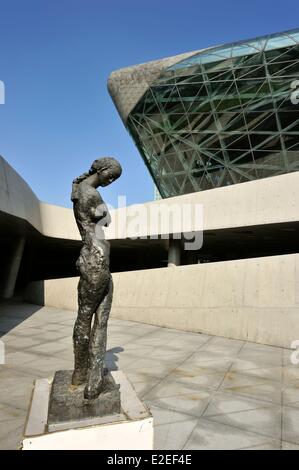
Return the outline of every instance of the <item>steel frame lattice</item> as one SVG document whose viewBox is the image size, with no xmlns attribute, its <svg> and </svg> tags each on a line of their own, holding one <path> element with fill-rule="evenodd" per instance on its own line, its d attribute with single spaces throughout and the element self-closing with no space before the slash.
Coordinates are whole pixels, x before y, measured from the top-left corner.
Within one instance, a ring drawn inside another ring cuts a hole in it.
<svg viewBox="0 0 299 470">
<path fill-rule="evenodd" d="M 168 197 L 247 181 L 299 170 L 299 105 L 291 103 L 292 83 L 299 79 L 299 29 L 288 32 L 213 48 L 196 54 L 165 69 L 151 85 L 128 116 L 126 125 L 146 163 L 162 196 Z"/>
</svg>

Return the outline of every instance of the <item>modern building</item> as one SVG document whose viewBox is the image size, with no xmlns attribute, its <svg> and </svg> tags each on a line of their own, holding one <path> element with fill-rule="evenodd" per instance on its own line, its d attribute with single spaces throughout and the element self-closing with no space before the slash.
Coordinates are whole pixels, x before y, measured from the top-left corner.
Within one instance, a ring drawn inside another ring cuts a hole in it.
<svg viewBox="0 0 299 470">
<path fill-rule="evenodd" d="M 196 198 L 203 201 L 208 195 L 216 204 L 217 196 L 212 190 L 299 171 L 299 29 L 196 51 L 115 71 L 109 77 L 108 88 L 122 120 L 133 139 L 162 198 L 171 198 L 192 193 L 197 194 Z M 181 253 L 181 262 L 186 265 L 199 262 L 228 260 L 289 253 L 298 251 L 298 235 L 296 226 L 281 227 L 263 224 L 233 233 L 231 226 L 224 231 L 204 231 L 204 244 L 199 252 Z M 248 186 L 252 198 L 257 198 L 252 186 Z M 207 204 L 204 208 L 206 216 L 208 208 Z M 266 187 L 262 180 L 260 187 Z"/>
<path fill-rule="evenodd" d="M 108 88 L 125 126 L 131 135 L 163 198 L 245 182 L 299 170 L 299 107 L 295 89 L 299 87 L 299 29 L 286 32 L 197 51 L 123 69 L 112 73 L 109 79 Z"/>
</svg>

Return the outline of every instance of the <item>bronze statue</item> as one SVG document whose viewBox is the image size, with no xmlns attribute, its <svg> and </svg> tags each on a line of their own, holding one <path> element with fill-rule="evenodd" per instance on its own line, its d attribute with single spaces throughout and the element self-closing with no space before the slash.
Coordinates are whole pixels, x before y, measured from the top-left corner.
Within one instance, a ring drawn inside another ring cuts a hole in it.
<svg viewBox="0 0 299 470">
<path fill-rule="evenodd" d="M 75 361 L 72 379 L 72 385 L 79 385 L 86 384 L 84 391 L 84 399 L 96 399 L 102 390 L 105 371 L 104 365 L 107 337 L 107 324 L 112 302 L 113 290 L 113 284 L 109 266 L 109 244 L 102 235 L 102 227 L 110 224 L 110 215 L 107 207 L 96 189 L 100 186 L 107 186 L 118 178 L 122 172 L 119 162 L 112 157 L 105 157 L 94 161 L 88 173 L 84 173 L 73 181 L 72 196 L 74 215 L 82 238 L 83 246 L 76 264 L 80 274 L 80 279 L 78 285 L 78 315 L 74 327 L 73 338 Z"/>
</svg>

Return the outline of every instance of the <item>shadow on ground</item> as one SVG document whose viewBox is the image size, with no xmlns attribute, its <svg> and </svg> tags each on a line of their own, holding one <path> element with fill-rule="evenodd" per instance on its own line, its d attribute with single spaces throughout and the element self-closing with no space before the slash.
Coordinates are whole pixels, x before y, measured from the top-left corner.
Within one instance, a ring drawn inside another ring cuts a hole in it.
<svg viewBox="0 0 299 470">
<path fill-rule="evenodd" d="M 121 347 L 115 347 L 108 350 L 107 350 L 105 358 L 105 364 L 108 369 L 113 371 L 118 370 L 118 366 L 117 361 L 118 363 L 118 357 L 116 354 L 124 351 L 125 350 Z"/>
<path fill-rule="evenodd" d="M 39 310 L 44 307 L 38 305 L 26 304 L 22 302 L 17 303 L 15 299 L 9 300 L 0 300 L 0 337 L 1 337 L 30 317 Z M 20 308 L 17 307 L 20 306 Z"/>
</svg>

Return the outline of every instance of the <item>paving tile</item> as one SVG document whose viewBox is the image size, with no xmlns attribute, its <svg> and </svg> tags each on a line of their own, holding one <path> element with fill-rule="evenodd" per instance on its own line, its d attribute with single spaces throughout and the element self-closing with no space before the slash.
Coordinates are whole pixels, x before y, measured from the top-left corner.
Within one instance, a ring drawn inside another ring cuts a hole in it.
<svg viewBox="0 0 299 470">
<path fill-rule="evenodd" d="M 149 358 L 154 360 L 158 360 L 162 362 L 166 361 L 167 362 L 174 360 L 172 361 L 177 361 L 181 363 L 182 362 L 190 356 L 190 352 L 185 350 L 177 349 L 176 350 L 164 349 L 159 350 L 159 348 L 147 348 L 147 350 L 142 348 L 139 354 L 141 353 L 142 357 Z M 131 353 L 132 355 L 132 349 L 131 351 L 130 349 Z"/>
<path fill-rule="evenodd" d="M 187 440 L 197 423 L 197 418 L 175 411 L 161 408 L 152 405 L 150 408 L 154 418 L 154 448 L 159 450 L 166 449 L 182 449 Z"/>
<path fill-rule="evenodd" d="M 20 446 L 24 428 L 25 420 L 21 418 L 18 418 L 13 421 L 7 421 L 4 426 L 0 426 L 0 450 L 15 450 L 21 447 Z"/>
<path fill-rule="evenodd" d="M 123 335 L 117 334 L 119 335 L 113 335 L 112 337 L 108 337 L 107 343 L 107 347 L 109 348 L 123 346 L 129 343 L 134 341 L 134 337 L 133 335 L 125 334 L 121 334 Z"/>
<path fill-rule="evenodd" d="M 65 333 L 60 331 L 58 332 L 50 331 L 46 331 L 48 332 L 39 332 L 39 337 L 43 343 L 54 341 L 56 341 L 60 338 L 65 338 L 66 334 Z"/>
<path fill-rule="evenodd" d="M 229 389 L 231 388 L 247 386 L 260 385 L 266 383 L 270 382 L 262 377 L 257 377 L 244 374 L 242 374 L 239 372 L 232 372 L 230 369 L 225 375 L 221 388 L 225 389 Z"/>
<path fill-rule="evenodd" d="M 195 427 L 198 420 L 189 417 L 184 421 L 180 421 L 179 426 L 177 422 L 159 425 L 154 427 L 154 449 L 159 450 L 178 450 L 182 449 Z"/>
<path fill-rule="evenodd" d="M 135 356 L 131 354 L 127 354 L 123 353 L 114 356 L 110 354 L 106 356 L 105 363 L 106 363 L 106 367 L 111 368 L 111 370 L 116 370 L 123 369 L 125 370 L 131 367 L 134 368 L 136 361 L 137 360 Z"/>
<path fill-rule="evenodd" d="M 283 406 L 282 413 L 282 440 L 295 444 L 299 444 L 299 409 L 293 407 Z"/>
<path fill-rule="evenodd" d="M 282 366 L 282 355 L 281 350 L 268 352 L 269 351 L 262 351 L 262 352 L 255 349 L 249 350 L 250 349 L 245 349 L 243 348 L 238 356 L 239 358 L 243 360 L 252 361 L 256 363 L 272 365 L 277 366 Z"/>
<path fill-rule="evenodd" d="M 6 364 L 4 365 L 0 365 L 0 386 L 3 381 L 10 378 L 15 380 L 19 378 L 22 379 L 23 377 L 28 378 L 28 377 L 32 378 L 32 376 L 29 371 L 26 365 L 26 369 L 22 366 L 10 366 Z"/>
<path fill-rule="evenodd" d="M 21 350 L 30 348 L 31 346 L 35 346 L 42 343 L 38 336 L 33 337 L 35 336 L 29 337 L 31 336 L 18 337 L 14 335 L 10 335 L 9 337 L 8 335 L 1 338 L 5 345 L 9 345 L 14 347 L 16 349 Z"/>
<path fill-rule="evenodd" d="M 282 401 L 283 405 L 288 405 L 294 407 L 299 407 L 299 381 L 298 381 L 290 383 L 284 384 L 282 392 Z"/>
<path fill-rule="evenodd" d="M 220 372 L 211 372 L 213 371 L 206 372 L 201 370 L 199 371 L 196 367 L 194 368 L 182 365 L 169 373 L 168 378 L 170 380 L 174 380 L 178 383 L 186 384 L 190 383 L 206 388 L 210 388 L 214 390 L 218 389 L 223 380 L 225 373 L 224 371 Z"/>
<path fill-rule="evenodd" d="M 15 408 L 27 411 L 29 404 L 34 384 L 34 380 L 31 380 L 30 384 L 26 384 L 26 385 L 19 383 L 14 387 L 8 387 L 4 390 L 0 390 L 0 400 L 1 404 L 6 405 L 12 408 Z"/>
<path fill-rule="evenodd" d="M 23 434 L 23 426 L 20 426 L 10 433 L 5 436 L 4 438 L 0 440 L 0 450 L 21 450 L 21 445 Z"/>
<path fill-rule="evenodd" d="M 239 350 L 239 348 L 227 346 L 220 346 L 216 347 L 216 346 L 205 345 L 199 350 L 200 354 L 206 353 L 210 353 L 214 355 L 212 356 L 217 356 L 222 358 L 226 358 L 228 357 L 234 359 L 238 356 Z"/>
<path fill-rule="evenodd" d="M 17 408 L 18 407 L 13 407 L 7 404 L 0 403 L 0 425 L 5 427 L 5 423 L 6 421 L 11 420 L 15 420 L 18 418 L 25 420 L 27 412 L 23 409 Z M 2 424 L 1 423 L 5 422 Z"/>
<path fill-rule="evenodd" d="M 143 382 L 148 379 L 154 379 L 152 380 L 160 379 L 160 381 L 169 375 L 169 368 L 167 367 L 161 367 L 161 369 L 156 369 L 148 368 L 140 370 L 136 369 L 124 369 L 125 372 L 127 377 L 134 382 L 134 381 L 139 382 Z"/>
<path fill-rule="evenodd" d="M 257 377 L 274 381 L 281 382 L 282 378 L 282 370 L 283 368 L 279 366 L 277 367 L 268 367 L 246 368 L 248 367 L 243 368 L 241 364 L 238 362 L 233 364 L 230 370 L 230 372 L 236 372 L 243 375 Z"/>
<path fill-rule="evenodd" d="M 72 334 L 69 334 L 65 336 L 57 339 L 58 340 L 54 340 L 58 343 L 61 343 L 69 347 L 72 347 L 73 345 Z"/>
<path fill-rule="evenodd" d="M 163 361 L 163 363 L 157 359 L 145 358 L 138 358 L 134 360 L 125 368 L 128 370 L 135 370 L 152 369 L 153 371 L 157 370 L 158 371 L 162 369 L 166 370 L 170 372 L 173 368 L 177 367 L 181 362 L 181 360 L 177 359 L 171 359 Z"/>
<path fill-rule="evenodd" d="M 282 348 L 274 346 L 261 344 L 252 342 L 246 342 L 243 347 L 243 350 L 244 352 L 250 350 L 250 351 L 255 350 L 261 353 L 265 352 L 268 353 L 273 353 L 279 355 L 281 355 L 283 350 Z"/>
<path fill-rule="evenodd" d="M 45 377 L 51 376 L 57 370 L 69 370 L 73 369 L 73 361 L 62 359 L 58 357 L 54 356 L 39 355 L 35 360 L 26 364 L 26 368 L 35 373 L 40 377 L 44 376 Z"/>
<path fill-rule="evenodd" d="M 254 433 L 245 431 L 234 427 L 214 422 L 201 418 L 198 422 L 186 444 L 183 450 L 235 450 L 247 447 L 260 445 L 265 443 L 265 437 Z"/>
<path fill-rule="evenodd" d="M 202 337 L 202 335 L 196 334 L 189 335 L 188 332 L 186 337 L 183 332 L 167 331 L 163 331 L 159 330 L 159 331 L 152 333 L 146 335 L 135 340 L 135 343 L 142 345 L 155 347 L 156 346 L 161 347 L 166 349 L 168 346 L 177 348 L 181 347 L 185 347 L 187 350 L 191 349 L 195 349 L 201 346 L 207 339 Z"/>
<path fill-rule="evenodd" d="M 278 370 L 282 370 L 282 366 L 281 365 L 271 364 L 258 360 L 259 361 L 242 359 L 238 357 L 234 359 L 231 369 L 232 372 L 236 372 L 241 371 L 259 369 Z"/>
<path fill-rule="evenodd" d="M 39 336 L 43 333 L 42 329 L 34 327 L 28 327 L 24 328 L 18 327 L 20 328 L 15 328 L 10 331 L 12 333 L 16 336 L 26 336 L 33 337 L 37 335 L 39 335 Z M 40 341 L 43 341 L 43 337 L 42 340 Z"/>
<path fill-rule="evenodd" d="M 205 351 L 200 350 L 191 355 L 190 356 L 189 361 L 199 365 L 209 362 L 211 366 L 213 362 L 215 366 L 226 368 L 231 366 L 230 365 L 236 360 L 235 356 L 228 351 L 227 353 L 219 353 L 211 351 Z"/>
<path fill-rule="evenodd" d="M 272 441 L 266 442 L 263 444 L 258 445 L 254 446 L 246 447 L 239 450 L 281 450 L 281 445 L 280 441 L 276 440 L 270 440 Z"/>
<path fill-rule="evenodd" d="M 279 383 L 261 378 L 260 377 L 248 376 L 231 372 L 226 374 L 226 377 L 223 381 L 220 388 L 229 392 L 237 395 L 246 396 L 250 398 L 257 398 L 261 400 L 281 404 L 281 388 Z"/>
<path fill-rule="evenodd" d="M 61 343 L 56 342 L 58 341 L 51 341 L 53 342 L 48 342 L 38 345 L 31 347 L 30 350 L 31 353 L 40 353 L 49 355 L 61 353 L 62 351 L 66 351 L 68 349 L 67 346 L 66 346 Z"/>
<path fill-rule="evenodd" d="M 43 330 L 46 331 L 61 331 L 62 327 L 63 328 L 61 324 L 59 323 L 49 323 L 48 325 L 46 322 L 43 326 Z"/>
<path fill-rule="evenodd" d="M 121 369 L 126 373 L 142 400 L 150 406 L 154 415 L 156 449 L 250 449 L 254 450 L 275 449 L 299 449 L 299 365 L 292 364 L 290 358 L 291 350 L 191 332 L 187 332 L 113 318 L 109 322 L 106 364 L 113 369 Z M 0 367 L 0 429 L 7 431 L 0 436 L 0 449 L 17 449 L 22 436 L 24 422 L 35 378 L 50 377 L 57 369 L 73 369 L 72 331 L 77 312 L 20 304 L 10 305 L 0 305 L 0 330 L 5 332 L 2 338 L 5 342 L 9 363 Z M 283 441 L 281 445 L 281 421 L 283 425 Z M 281 400 L 283 404 L 283 414 L 280 420 Z"/>
<path fill-rule="evenodd" d="M 275 406 L 271 406 L 249 410 L 229 413 L 209 417 L 209 420 L 212 421 L 242 429 L 247 431 L 251 431 L 275 439 L 281 439 L 281 407 L 277 405 Z"/>
<path fill-rule="evenodd" d="M 153 390 L 146 395 L 146 398 L 150 400 L 160 397 L 175 396 L 190 394 L 196 393 L 199 389 L 207 389 L 204 387 L 199 387 L 197 384 L 191 383 L 178 382 L 168 375 L 163 379 L 161 380 L 157 386 L 153 388 Z"/>
<path fill-rule="evenodd" d="M 298 359 L 298 353 L 294 350 L 288 349 L 284 349 L 282 355 L 283 353 L 283 365 L 288 367 L 295 368 L 299 369 L 299 364 L 295 363 L 293 363 L 293 358 L 296 359 L 296 363 Z"/>
<path fill-rule="evenodd" d="M 282 371 L 283 375 L 283 382 L 286 384 L 290 384 L 290 386 L 292 382 L 299 382 L 299 366 L 295 367 L 285 366 Z"/>
<path fill-rule="evenodd" d="M 167 347 L 173 347 L 180 348 L 183 350 L 192 352 L 198 350 L 204 346 L 204 345 L 208 340 L 201 338 L 203 337 L 189 338 L 180 337 L 178 338 L 172 339 L 167 342 Z"/>
<path fill-rule="evenodd" d="M 183 361 L 179 366 L 180 369 L 191 369 L 198 372 L 200 374 L 205 374 L 207 375 L 217 373 L 224 373 L 230 370 L 232 363 L 232 359 L 223 359 L 219 358 L 210 360 L 206 360 L 199 359 L 197 355 L 192 355 Z"/>
<path fill-rule="evenodd" d="M 137 394 L 139 398 L 143 398 L 149 391 L 157 385 L 159 384 L 160 380 L 161 379 L 156 379 L 152 378 L 144 381 L 136 381 L 130 380 L 131 383 Z"/>
<path fill-rule="evenodd" d="M 107 353 L 115 351 L 116 356 L 117 355 L 122 355 L 123 352 L 128 355 L 140 358 L 147 358 L 152 357 L 152 352 L 154 348 L 150 346 L 143 346 L 142 348 L 139 346 L 134 347 L 136 348 L 130 347 L 132 343 L 128 344 L 121 346 L 117 347 L 113 347 L 109 349 L 108 349 Z"/>
<path fill-rule="evenodd" d="M 174 345 L 171 346 L 164 344 L 159 347 L 148 344 L 144 345 L 141 340 L 140 342 L 134 341 L 130 342 L 125 344 L 123 347 L 126 353 L 137 356 L 141 358 L 151 359 L 155 360 L 163 358 L 167 359 L 168 358 L 177 358 L 177 359 L 181 358 L 181 363 L 188 358 L 192 352 L 183 349 Z"/>
<path fill-rule="evenodd" d="M 5 356 L 5 364 L 13 366 L 16 365 L 21 365 L 25 366 L 25 364 L 27 364 L 38 358 L 38 355 L 36 354 L 23 351 L 16 351 L 12 352 L 8 352 Z"/>
<path fill-rule="evenodd" d="M 156 426 L 173 423 L 179 423 L 183 421 L 189 420 L 190 418 L 190 415 L 170 409 L 162 408 L 151 404 L 150 409 L 153 415 L 154 421 L 154 426 Z M 196 417 L 192 418 L 193 419 L 197 422 L 197 418 Z"/>
<path fill-rule="evenodd" d="M 238 354 L 240 350 L 244 345 L 245 343 L 242 341 L 226 339 L 226 338 L 213 337 L 206 343 L 202 346 L 201 351 L 208 351 L 226 354 L 227 353 L 234 354 L 232 355 Z"/>
<path fill-rule="evenodd" d="M 66 348 L 60 351 L 57 351 L 53 353 L 53 356 L 57 357 L 60 359 L 65 359 L 65 360 L 73 362 L 74 360 L 74 355 L 72 346 L 67 346 Z"/>
<path fill-rule="evenodd" d="M 0 385 L 0 396 L 8 396 L 9 398 L 9 394 L 15 392 L 19 394 L 21 394 L 26 388 L 27 387 L 31 387 L 32 383 L 32 376 L 23 374 L 15 374 L 12 378 L 12 376 L 5 377 L 1 376 Z"/>
<path fill-rule="evenodd" d="M 206 408 L 211 397 L 211 393 L 203 390 L 197 390 L 192 393 L 188 393 L 174 396 L 160 397 L 153 398 L 150 400 L 147 399 L 147 394 L 142 397 L 145 402 L 150 407 L 153 405 L 158 407 L 176 411 L 184 413 L 189 415 L 190 417 L 195 418 L 195 417 L 200 418 Z"/>
<path fill-rule="evenodd" d="M 215 336 L 208 336 L 210 340 L 209 342 L 209 346 L 213 345 L 214 346 L 219 347 L 226 346 L 230 346 L 230 347 L 239 349 L 244 346 L 245 342 L 242 340 L 231 339 L 223 337 Z"/>
<path fill-rule="evenodd" d="M 299 445 L 297 444 L 291 443 L 284 441 L 282 441 L 282 450 L 299 450 Z"/>
<path fill-rule="evenodd" d="M 147 378 L 147 377 L 160 378 L 160 381 L 161 380 L 167 376 L 172 368 L 168 366 L 162 365 L 159 369 L 157 368 L 149 368 L 135 369 L 133 366 L 131 369 L 130 364 L 128 367 L 124 368 L 124 370 L 126 374 L 129 378 L 136 375 L 137 374 L 142 377 Z"/>
<path fill-rule="evenodd" d="M 126 377 L 128 378 L 131 383 L 146 382 L 146 381 L 159 382 L 164 378 L 166 374 L 163 376 L 162 374 L 157 376 L 149 375 L 151 374 L 143 371 L 126 371 Z"/>
<path fill-rule="evenodd" d="M 133 334 L 139 336 L 146 335 L 146 334 L 158 332 L 161 328 L 157 326 L 144 324 L 139 324 L 137 325 L 132 326 L 134 327 L 130 327 L 130 334 Z M 117 325 L 112 326 L 114 327 L 112 328 L 118 328 L 121 332 L 124 329 L 122 324 L 121 323 Z"/>
<path fill-rule="evenodd" d="M 240 396 L 221 391 L 217 391 L 212 397 L 207 408 L 204 413 L 203 417 L 215 416 L 225 414 L 233 413 L 243 411 L 253 410 L 265 407 L 265 402 L 258 400 Z M 271 407 L 273 405 L 269 402 L 267 406 Z"/>
</svg>

